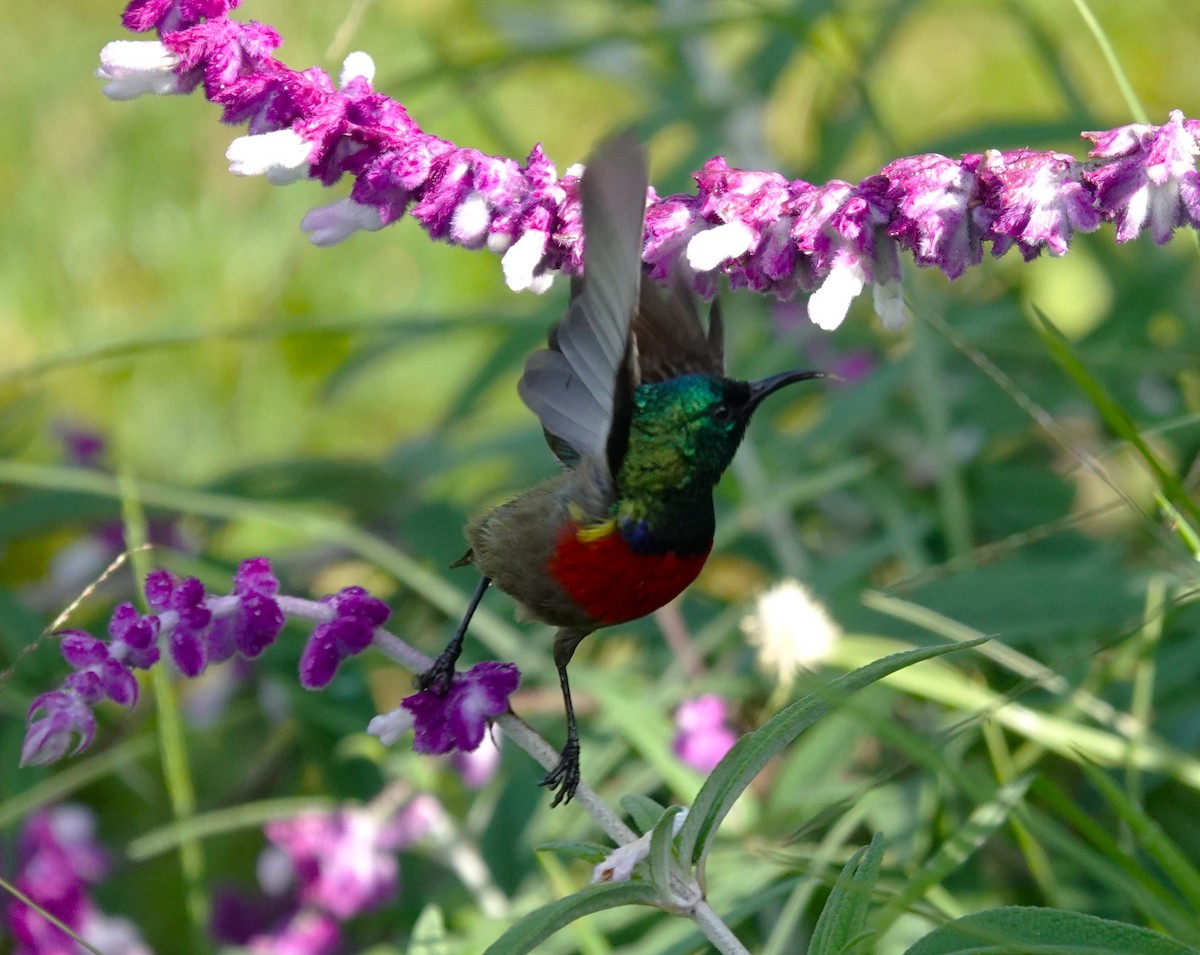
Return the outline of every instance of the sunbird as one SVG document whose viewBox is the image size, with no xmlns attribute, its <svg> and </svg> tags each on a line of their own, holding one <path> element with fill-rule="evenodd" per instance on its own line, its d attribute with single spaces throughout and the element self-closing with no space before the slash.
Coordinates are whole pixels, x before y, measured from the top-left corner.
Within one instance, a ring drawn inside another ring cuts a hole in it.
<svg viewBox="0 0 1200 955">
<path fill-rule="evenodd" d="M 733 458 L 753 412 L 765 398 L 788 384 L 824 376 L 817 371 L 789 371 L 753 383 L 724 377 L 724 327 L 715 302 L 705 328 L 690 289 L 678 277 L 667 293 L 643 277 L 642 248 L 648 177 L 645 155 L 634 135 L 628 131 L 603 142 L 590 159 L 580 180 L 585 261 L 582 279 L 574 282 L 566 315 L 549 333 L 548 346 L 529 356 L 517 388 L 524 402 L 538 417 L 562 472 L 467 523 L 465 533 L 471 547 L 458 565 L 474 564 L 483 574 L 454 637 L 430 668 L 417 678 L 418 687 L 447 693 L 470 619 L 491 582 L 517 600 L 518 616 L 558 627 L 552 648 L 565 706 L 567 733 L 559 761 L 539 783 L 555 789 L 552 807 L 573 797 L 580 779 L 580 747 L 567 670 L 578 643 L 598 629 L 638 619 L 669 603 L 698 576 L 711 550 L 715 531 L 712 491 Z"/>
</svg>

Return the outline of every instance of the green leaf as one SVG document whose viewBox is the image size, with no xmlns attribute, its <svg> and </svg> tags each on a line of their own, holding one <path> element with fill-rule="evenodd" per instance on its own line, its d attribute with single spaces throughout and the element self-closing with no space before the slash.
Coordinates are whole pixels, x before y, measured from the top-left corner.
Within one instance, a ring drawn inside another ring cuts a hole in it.
<svg viewBox="0 0 1200 955">
<path fill-rule="evenodd" d="M 1160 925 L 1178 936 L 1187 936 L 1194 940 L 1199 937 L 1194 910 L 1183 904 L 1157 876 L 1122 847 L 1117 838 L 1117 827 L 1098 822 L 1093 814 L 1082 808 L 1068 792 L 1044 776 L 1039 776 L 1033 786 L 1033 792 L 1061 822 L 1033 820 L 1035 833 L 1052 850 L 1072 860 L 1098 882 L 1106 883 L 1130 904 L 1137 907 L 1147 920 Z"/>
<path fill-rule="evenodd" d="M 443 913 L 437 905 L 429 904 L 422 910 L 415 924 L 407 951 L 407 955 L 449 955 L 450 949 L 446 933 Z"/>
<path fill-rule="evenodd" d="M 630 816 L 634 828 L 640 835 L 650 831 L 657 825 L 666 811 L 664 807 L 651 798 L 640 794 L 626 794 L 620 798 L 620 804 Z"/>
<path fill-rule="evenodd" d="M 906 878 L 902 888 L 877 915 L 872 926 L 882 934 L 894 922 L 980 848 L 998 827 L 1004 823 L 1023 799 L 1032 779 L 1031 775 L 1017 779 L 1001 787 L 992 799 L 976 807 L 964 825 L 955 832 L 924 862 L 916 873 Z"/>
<path fill-rule="evenodd" d="M 552 852 L 561 857 L 584 861 L 594 864 L 602 863 L 611 853 L 613 848 L 585 841 L 563 840 L 555 840 L 542 843 L 536 847 L 536 851 Z"/>
<path fill-rule="evenodd" d="M 625 882 L 594 885 L 529 913 L 512 926 L 485 951 L 484 955 L 519 955 L 536 950 L 539 945 L 560 929 L 583 916 L 609 909 L 631 904 L 654 905 L 659 901 L 656 888 L 648 882 Z"/>
<path fill-rule="evenodd" d="M 675 819 L 685 808 L 681 806 L 672 806 L 665 811 L 653 829 L 648 859 L 650 870 L 651 882 L 659 888 L 663 898 L 670 898 L 670 879 L 678 869 L 678 864 L 674 861 L 673 854 Z"/>
<path fill-rule="evenodd" d="M 960 918 L 937 929 L 908 949 L 906 955 L 1055 955 L 1197 955 L 1198 950 L 1152 931 L 1128 924 L 1062 910 L 1025 907 L 1004 907 Z"/>
<path fill-rule="evenodd" d="M 1200 873 L 1184 853 L 1168 836 L 1157 822 L 1152 818 L 1124 792 L 1099 768 L 1085 761 L 1078 764 L 1112 808 L 1129 828 L 1138 846 L 1158 863 L 1171 878 L 1194 912 L 1200 910 Z"/>
<path fill-rule="evenodd" d="M 917 649 L 894 654 L 861 667 L 832 681 L 825 687 L 788 706 L 757 730 L 741 738 L 708 777 L 696 799 L 679 835 L 679 858 L 696 865 L 702 859 L 720 823 L 736 801 L 766 764 L 834 706 L 851 694 L 907 666 L 985 642 L 986 638 Z"/>
<path fill-rule="evenodd" d="M 844 955 L 853 951 L 855 939 L 861 939 L 872 894 L 878 877 L 883 855 L 883 839 L 877 832 L 869 845 L 857 851 L 842 870 L 821 913 L 810 942 L 809 955 Z"/>
</svg>

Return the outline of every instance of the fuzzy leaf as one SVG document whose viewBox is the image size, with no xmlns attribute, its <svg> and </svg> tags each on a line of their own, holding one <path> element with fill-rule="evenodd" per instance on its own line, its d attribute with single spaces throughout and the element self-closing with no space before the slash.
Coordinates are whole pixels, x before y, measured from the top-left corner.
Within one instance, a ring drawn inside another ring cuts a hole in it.
<svg viewBox="0 0 1200 955">
<path fill-rule="evenodd" d="M 643 834 L 654 828 L 660 821 L 665 811 L 664 807 L 651 798 L 640 794 L 626 794 L 620 798 L 620 805 L 629 814 L 633 827 L 639 834 Z"/>
<path fill-rule="evenodd" d="M 669 898 L 671 877 L 678 867 L 673 858 L 673 848 L 675 837 L 674 826 L 676 817 L 685 809 L 680 806 L 672 806 L 665 811 L 653 829 L 648 859 L 650 870 L 651 880 L 660 890 L 664 898 Z"/>
<path fill-rule="evenodd" d="M 846 955 L 854 950 L 855 939 L 861 938 L 873 890 L 878 877 L 883 854 L 883 839 L 877 832 L 869 845 L 857 851 L 842 870 L 821 913 L 810 942 L 809 955 Z"/>
<path fill-rule="evenodd" d="M 658 892 L 649 882 L 629 881 L 594 885 L 529 913 L 512 926 L 485 951 L 484 955 L 520 955 L 537 950 L 538 946 L 560 929 L 585 915 L 629 904 L 654 905 L 658 902 Z"/>
<path fill-rule="evenodd" d="M 939 928 L 908 949 L 905 955 L 1198 955 L 1198 950 L 1155 932 L 1128 924 L 1062 910 L 1025 907 L 1003 907 L 960 918 Z"/>
<path fill-rule="evenodd" d="M 568 859 L 585 861 L 592 864 L 597 864 L 604 861 L 613 850 L 600 844 L 583 841 L 569 840 L 555 840 L 542 843 L 536 847 L 536 851 L 542 851 L 553 852 L 559 856 Z"/>
</svg>

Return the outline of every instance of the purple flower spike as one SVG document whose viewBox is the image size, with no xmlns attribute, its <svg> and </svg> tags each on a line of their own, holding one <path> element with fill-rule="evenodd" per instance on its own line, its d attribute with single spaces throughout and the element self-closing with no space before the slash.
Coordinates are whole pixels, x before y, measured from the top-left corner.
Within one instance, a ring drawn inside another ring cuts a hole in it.
<svg viewBox="0 0 1200 955">
<path fill-rule="evenodd" d="M 175 587 L 175 581 L 169 572 L 159 569 L 150 572 L 147 576 L 144 587 L 144 592 L 148 605 L 154 610 L 160 612 L 169 609 L 171 596 Z"/>
<path fill-rule="evenodd" d="M 335 619 L 317 626 L 307 643 L 300 662 L 301 684 L 309 689 L 321 689 L 331 682 L 341 661 L 360 652 L 371 642 L 372 630 L 363 620 L 349 617 Z"/>
<path fill-rule="evenodd" d="M 294 913 L 283 925 L 268 933 L 256 936 L 249 940 L 248 952 L 269 955 L 332 955 L 341 950 L 342 942 L 340 924 L 336 918 L 325 912 L 303 909 Z"/>
<path fill-rule="evenodd" d="M 214 615 L 206 604 L 206 593 L 200 581 L 193 576 L 177 583 L 169 596 L 169 606 L 177 615 L 177 621 L 169 640 L 169 649 L 173 660 L 181 673 L 191 679 L 203 672 L 209 661 L 206 652 L 207 634 Z"/>
<path fill-rule="evenodd" d="M 455 675 L 448 692 L 443 696 L 433 690 L 423 690 L 404 699 L 400 705 L 411 714 L 414 721 L 414 751 L 430 754 L 443 754 L 453 750 L 472 751 L 482 742 L 488 720 L 507 711 L 510 697 L 520 683 L 520 672 L 514 664 L 490 661 L 478 664 L 464 673 Z"/>
<path fill-rule="evenodd" d="M 235 586 L 235 592 L 240 595 L 257 594 L 264 596 L 273 596 L 279 592 L 279 582 L 271 570 L 269 560 L 264 557 L 246 559 L 240 564 L 234 578 Z"/>
<path fill-rule="evenodd" d="M 1091 232 L 1099 227 L 1102 218 L 1094 205 L 1094 188 L 1082 180 L 1080 167 L 1070 156 L 1058 153 L 1041 153 L 1027 148 L 1002 153 L 993 150 L 981 155 L 964 157 L 964 165 L 978 174 L 985 200 L 974 212 L 984 239 L 992 241 L 992 256 L 999 257 L 1015 243 L 1026 260 L 1034 259 L 1044 247 L 1055 255 L 1065 254 L 1074 231 Z"/>
<path fill-rule="evenodd" d="M 129 709 L 137 703 L 138 685 L 131 668 L 146 668 L 158 660 L 159 618 L 152 616 L 142 618 L 130 604 L 121 604 L 114 611 L 109 627 L 111 641 L 105 642 L 83 631 L 71 630 L 62 632 L 61 653 L 74 670 L 64 681 L 61 689 L 38 696 L 27 711 L 28 727 L 22 748 L 21 765 L 36 765 L 56 761 L 67 753 L 73 737 L 79 738 L 71 754 L 77 754 L 89 746 L 94 736 L 95 724 L 92 707 L 106 698 Z"/>
<path fill-rule="evenodd" d="M 1165 243 L 1180 224 L 1196 228 L 1200 223 L 1200 176 L 1196 169 L 1200 121 L 1185 119 L 1180 111 L 1171 111 L 1169 122 L 1160 128 L 1139 123 L 1103 132 L 1086 132 L 1081 135 L 1096 144 L 1089 156 L 1099 160 L 1112 160 L 1087 171 L 1084 178 L 1096 186 L 1100 206 L 1106 217 L 1117 222 L 1117 241 L 1124 242 L 1133 239 L 1148 225 L 1157 243 Z"/>
<path fill-rule="evenodd" d="M 380 626 L 390 617 L 390 610 L 383 602 L 370 596 L 364 588 L 352 586 L 322 600 L 335 611 L 335 618 L 315 627 L 300 660 L 300 676 L 302 685 L 309 689 L 321 689 L 331 682 L 341 661 L 362 652 L 371 642 L 375 628 Z"/>
<path fill-rule="evenodd" d="M 277 602 L 271 597 L 262 594 L 252 593 L 242 596 L 234 630 L 234 641 L 239 651 L 249 659 L 254 659 L 273 643 L 282 629 L 285 621 L 284 616 Z"/>
<path fill-rule="evenodd" d="M 218 17 L 239 6 L 241 0 L 133 0 L 127 6 L 122 18 L 127 29 L 136 32 L 144 32 L 157 28 L 164 31 L 174 30 L 194 24 L 202 19 Z"/>
<path fill-rule="evenodd" d="M 223 662 L 238 652 L 248 659 L 256 658 L 277 638 L 286 620 L 275 598 L 279 585 L 266 558 L 253 558 L 242 563 L 234 578 L 234 602 L 227 598 L 210 598 L 198 578 L 178 580 L 165 571 L 156 571 L 148 575 L 145 588 L 148 604 L 162 612 L 170 611 L 176 616 L 168 645 L 172 658 L 184 676 L 194 677 L 203 672 L 209 664 Z"/>
<path fill-rule="evenodd" d="M 143 660 L 149 658 L 151 650 L 157 660 L 157 649 L 128 644 L 122 638 L 122 633 L 132 633 L 135 639 L 141 640 L 147 630 L 153 633 L 152 639 L 157 639 L 157 618 L 140 618 L 130 605 L 124 604 L 116 609 L 110 629 L 115 635 L 111 643 L 106 643 L 82 631 L 65 631 L 61 649 L 64 657 L 77 672 L 68 677 L 67 685 L 83 694 L 90 704 L 106 697 L 123 706 L 132 707 L 137 701 L 137 682 L 125 660 L 135 656 Z M 155 621 L 151 628 L 147 621 Z"/>
<path fill-rule="evenodd" d="M 130 604 L 124 603 L 115 608 L 109 624 L 108 631 L 111 638 L 110 652 L 113 657 L 134 668 L 147 669 L 160 659 L 157 644 L 160 631 L 160 620 L 156 615 L 142 617 Z"/>
<path fill-rule="evenodd" d="M 886 197 L 895 204 L 895 212 L 887 232 L 911 251 L 918 264 L 940 267 L 951 279 L 959 277 L 967 267 L 978 264 L 982 258 L 981 237 L 971 214 L 971 208 L 980 200 L 978 178 L 962 164 L 935 153 L 900 159 L 884 167 L 880 174 L 888 184 Z"/>
<path fill-rule="evenodd" d="M 390 617 L 390 610 L 385 603 L 373 597 L 363 587 L 351 586 L 345 588 L 331 598 L 330 602 L 339 616 L 347 616 L 361 619 L 373 628 L 380 626 Z"/>
<path fill-rule="evenodd" d="M 239 598 L 239 607 L 234 624 L 233 637 L 238 650 L 246 657 L 252 659 L 259 655 L 276 640 L 285 622 L 284 616 L 275 598 L 279 588 L 279 582 L 270 569 L 269 561 L 265 558 L 256 558 L 243 561 L 235 577 L 235 591 Z"/>
<path fill-rule="evenodd" d="M 70 689 L 43 694 L 34 700 L 27 713 L 28 728 L 23 742 L 20 761 L 21 766 L 41 765 L 56 761 L 67 753 L 73 736 L 78 736 L 78 741 L 71 754 L 78 754 L 91 744 L 95 731 L 95 720 L 88 702 L 83 695 Z M 34 719 L 40 711 L 42 719 Z"/>
</svg>

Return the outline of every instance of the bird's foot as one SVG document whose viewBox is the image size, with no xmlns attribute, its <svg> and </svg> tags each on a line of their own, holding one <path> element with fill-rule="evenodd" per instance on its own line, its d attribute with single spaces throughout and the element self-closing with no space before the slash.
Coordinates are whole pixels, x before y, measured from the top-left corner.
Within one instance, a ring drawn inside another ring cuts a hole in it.
<svg viewBox="0 0 1200 955">
<path fill-rule="evenodd" d="M 577 740 L 569 738 L 562 751 L 558 763 L 544 777 L 538 784 L 543 787 L 551 787 L 556 789 L 556 793 L 551 803 L 551 809 L 563 802 L 570 803 L 580 782 L 580 747 Z"/>
<path fill-rule="evenodd" d="M 454 676 L 458 653 L 448 653 L 449 648 L 431 663 L 431 667 L 414 677 L 414 686 L 421 691 L 431 690 L 440 696 L 445 696 L 449 691 Z"/>
</svg>

